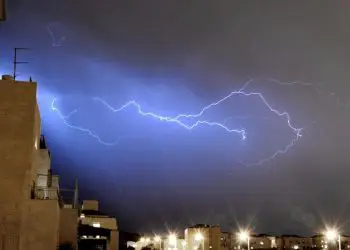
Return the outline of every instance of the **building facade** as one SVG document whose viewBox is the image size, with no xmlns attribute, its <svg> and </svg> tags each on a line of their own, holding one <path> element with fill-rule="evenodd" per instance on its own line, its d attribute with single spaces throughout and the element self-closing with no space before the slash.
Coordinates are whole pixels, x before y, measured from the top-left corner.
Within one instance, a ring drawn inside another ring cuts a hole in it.
<svg viewBox="0 0 350 250">
<path fill-rule="evenodd" d="M 231 250 L 231 242 L 232 244 L 231 238 L 231 234 L 227 232 L 221 232 L 220 245 L 220 249 L 223 250 Z"/>
<path fill-rule="evenodd" d="M 82 206 L 79 222 L 79 249 L 97 249 L 110 250 L 118 250 L 119 244 L 119 236 L 117 220 L 114 218 L 100 212 L 99 209 L 99 202 L 95 200 L 84 200 Z"/>
<path fill-rule="evenodd" d="M 219 226 L 208 225 L 204 224 L 198 224 L 193 226 L 192 226 L 185 229 L 185 239 L 187 246 L 187 248 L 192 250 L 196 249 L 201 250 L 220 250 L 221 248 L 221 231 Z"/>
<path fill-rule="evenodd" d="M 297 235 L 282 235 L 276 238 L 277 248 L 280 249 L 295 249 L 293 250 L 302 249 L 308 249 L 312 248 L 312 239 L 309 237 L 304 237 Z"/>
<path fill-rule="evenodd" d="M 51 157 L 45 139 L 41 134 L 41 123 L 39 110 L 37 102 L 37 84 L 33 82 L 14 81 L 10 76 L 2 76 L 0 83 L 0 177 L 0 245 L 7 250 L 57 249 L 60 243 L 60 230 L 61 210 L 64 206 L 60 194 L 59 177 L 52 175 L 51 166 Z M 74 209 L 75 191 L 72 190 L 71 210 Z"/>
</svg>

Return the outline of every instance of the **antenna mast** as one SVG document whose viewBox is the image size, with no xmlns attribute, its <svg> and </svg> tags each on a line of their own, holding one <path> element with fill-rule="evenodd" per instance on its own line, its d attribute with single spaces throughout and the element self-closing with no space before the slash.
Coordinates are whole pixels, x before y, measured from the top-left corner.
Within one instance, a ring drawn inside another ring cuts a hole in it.
<svg viewBox="0 0 350 250">
<path fill-rule="evenodd" d="M 29 48 L 14 48 L 14 53 L 13 68 L 13 79 L 15 82 L 17 75 L 17 64 L 26 64 L 29 62 L 23 61 L 17 61 L 17 51 L 22 50 L 29 50 Z"/>
</svg>

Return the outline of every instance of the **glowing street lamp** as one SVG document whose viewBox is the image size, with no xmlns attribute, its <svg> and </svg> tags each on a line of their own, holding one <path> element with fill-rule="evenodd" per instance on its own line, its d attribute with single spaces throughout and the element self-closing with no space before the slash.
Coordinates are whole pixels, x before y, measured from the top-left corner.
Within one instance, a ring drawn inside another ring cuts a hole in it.
<svg viewBox="0 0 350 250">
<path fill-rule="evenodd" d="M 177 235 L 173 233 L 170 233 L 168 237 L 168 241 L 169 245 L 170 245 L 174 248 L 176 248 L 177 239 Z"/>
<path fill-rule="evenodd" d="M 328 241 L 338 241 L 338 249 L 341 250 L 341 237 L 339 232 L 335 229 L 328 229 L 324 234 Z"/>
<path fill-rule="evenodd" d="M 161 242 L 162 244 L 161 240 L 162 240 L 160 236 L 156 235 L 154 238 L 154 241 L 159 244 L 159 250 L 161 250 Z"/>
<path fill-rule="evenodd" d="M 243 242 L 247 242 L 247 249 L 250 250 L 250 232 L 247 230 L 244 230 L 240 231 L 237 235 L 239 241 Z"/>
<path fill-rule="evenodd" d="M 204 237 L 202 233 L 198 232 L 197 232 L 194 237 L 195 241 L 197 242 L 201 242 L 202 248 L 202 250 L 204 250 Z"/>
</svg>

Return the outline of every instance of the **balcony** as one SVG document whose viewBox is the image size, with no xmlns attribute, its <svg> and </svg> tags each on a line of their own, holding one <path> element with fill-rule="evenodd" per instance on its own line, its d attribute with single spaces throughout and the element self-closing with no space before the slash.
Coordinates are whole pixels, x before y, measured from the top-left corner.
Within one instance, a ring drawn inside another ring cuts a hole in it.
<svg viewBox="0 0 350 250">
<path fill-rule="evenodd" d="M 74 208 L 74 209 L 78 208 L 78 198 L 77 200 L 78 193 L 77 186 L 73 189 L 63 189 L 59 187 L 59 176 L 55 175 L 51 175 L 50 172 L 48 175 L 38 174 L 36 180 L 31 189 L 31 199 L 36 200 L 58 200 L 60 207 L 70 208 Z"/>
<path fill-rule="evenodd" d="M 58 188 L 51 187 L 47 187 L 35 186 L 34 188 L 33 186 L 31 198 L 37 200 L 60 200 L 60 196 Z"/>
</svg>

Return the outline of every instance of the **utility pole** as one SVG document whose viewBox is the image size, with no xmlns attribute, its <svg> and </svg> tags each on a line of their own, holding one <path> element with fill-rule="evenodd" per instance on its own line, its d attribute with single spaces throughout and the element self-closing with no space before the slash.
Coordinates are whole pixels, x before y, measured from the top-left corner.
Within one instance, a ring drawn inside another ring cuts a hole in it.
<svg viewBox="0 0 350 250">
<path fill-rule="evenodd" d="M 13 79 L 15 82 L 17 75 L 17 64 L 26 64 L 29 62 L 23 61 L 17 61 L 17 52 L 21 50 L 29 50 L 29 48 L 14 48 L 14 52 L 13 67 Z"/>
</svg>

